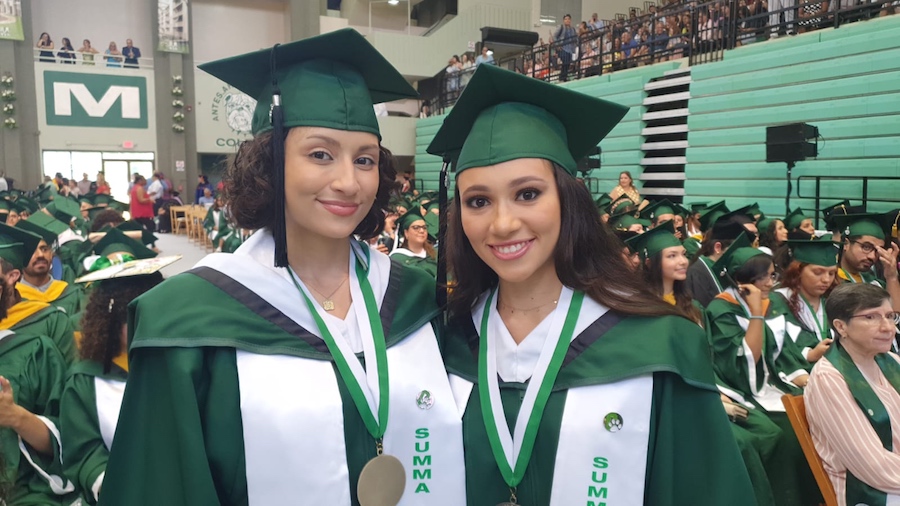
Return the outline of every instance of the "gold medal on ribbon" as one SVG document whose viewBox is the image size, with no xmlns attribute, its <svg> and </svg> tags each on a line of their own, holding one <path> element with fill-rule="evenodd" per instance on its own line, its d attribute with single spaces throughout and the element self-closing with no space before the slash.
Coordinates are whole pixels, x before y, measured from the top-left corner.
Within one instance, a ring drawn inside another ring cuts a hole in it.
<svg viewBox="0 0 900 506">
<path fill-rule="evenodd" d="M 406 481 L 406 475 L 402 463 L 394 456 L 382 454 L 369 461 L 364 467 L 358 480 L 357 491 L 358 500 L 361 506 L 396 506 L 400 501 L 404 492 Z"/>
</svg>

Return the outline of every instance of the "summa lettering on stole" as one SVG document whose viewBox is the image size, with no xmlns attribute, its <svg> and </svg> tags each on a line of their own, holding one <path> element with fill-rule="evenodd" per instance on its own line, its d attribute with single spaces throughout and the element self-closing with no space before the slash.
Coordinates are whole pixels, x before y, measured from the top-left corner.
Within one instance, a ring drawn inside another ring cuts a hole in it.
<svg viewBox="0 0 900 506">
<path fill-rule="evenodd" d="M 606 470 L 609 468 L 609 462 L 607 458 L 603 457 L 595 457 L 593 460 L 593 467 L 591 480 L 592 484 L 588 486 L 586 506 L 607 506 L 606 500 L 608 493 L 608 489 L 605 485 L 607 481 L 608 475 Z"/>
<path fill-rule="evenodd" d="M 416 453 L 413 457 L 413 480 L 417 482 L 415 494 L 423 493 L 430 494 L 428 483 L 432 477 L 431 467 L 432 457 L 428 452 L 430 451 L 429 432 L 428 428 L 420 428 L 415 431 L 417 440 L 415 444 L 415 449 Z"/>
</svg>

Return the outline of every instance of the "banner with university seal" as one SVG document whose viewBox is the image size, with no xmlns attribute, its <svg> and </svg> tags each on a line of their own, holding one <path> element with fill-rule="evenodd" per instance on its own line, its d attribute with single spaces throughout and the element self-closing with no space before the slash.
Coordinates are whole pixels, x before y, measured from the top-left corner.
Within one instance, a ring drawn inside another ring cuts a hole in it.
<svg viewBox="0 0 900 506">
<path fill-rule="evenodd" d="M 252 138 L 251 126 L 256 100 L 214 77 L 197 69 L 195 74 L 197 150 L 202 153 L 234 154 L 242 141 Z"/>
<path fill-rule="evenodd" d="M 24 41 L 24 33 L 21 6 L 21 0 L 0 0 L 0 39 L 5 40 L 11 40 Z"/>
</svg>

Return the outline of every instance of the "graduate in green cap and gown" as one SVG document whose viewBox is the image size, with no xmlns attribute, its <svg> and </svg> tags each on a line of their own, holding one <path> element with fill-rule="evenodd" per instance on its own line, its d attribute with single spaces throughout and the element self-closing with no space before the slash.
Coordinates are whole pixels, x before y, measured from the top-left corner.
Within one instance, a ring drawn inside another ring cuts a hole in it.
<svg viewBox="0 0 900 506">
<path fill-rule="evenodd" d="M 723 289 L 718 277 L 714 274 L 713 265 L 738 236 L 746 231 L 744 226 L 732 220 L 716 220 L 713 224 L 704 219 L 704 238 L 694 260 L 688 269 L 686 285 L 693 298 L 704 307 L 710 303 Z"/>
<path fill-rule="evenodd" d="M 784 352 L 786 344 L 801 329 L 791 323 L 768 300 L 775 283 L 774 265 L 770 257 L 752 246 L 748 233 L 742 233 L 713 266 L 725 289 L 707 306 L 706 318 L 709 323 L 707 333 L 712 347 L 714 368 L 720 381 L 719 389 L 733 401 L 750 410 L 758 410 L 781 429 L 782 435 L 776 446 L 776 453 L 767 463 L 768 476 L 778 505 L 818 505 L 821 497 L 784 410 L 781 398 L 784 394 L 800 395 L 809 375 L 795 355 Z"/>
<path fill-rule="evenodd" d="M 833 334 L 825 308 L 825 302 L 829 293 L 838 285 L 837 276 L 839 249 L 839 243 L 823 240 L 812 241 L 790 240 L 785 243 L 792 260 L 781 277 L 780 287 L 769 295 L 773 309 L 784 315 L 787 321 L 801 328 L 800 333 L 789 333 L 791 339 L 784 342 L 787 352 L 798 354 L 806 370 L 810 371 L 814 363 L 820 359 L 828 350 L 833 340 Z"/>
<path fill-rule="evenodd" d="M 62 473 L 62 454 L 58 421 L 60 400 L 66 368 L 66 364 L 55 343 L 45 336 L 37 333 L 19 333 L 4 327 L 0 332 L 0 488 L 3 492 L 2 499 L 7 505 L 70 505 L 76 498 L 73 494 L 75 487 Z M 8 277 L 10 269 L 16 269 L 17 274 L 23 268 L 41 240 L 39 236 L 18 228 L 0 224 L 0 272 L 2 283 L 0 293 L 0 317 L 6 322 L 8 312 L 17 300 L 14 285 Z"/>
<path fill-rule="evenodd" d="M 102 487 L 128 374 L 127 339 L 127 306 L 137 297 L 162 282 L 162 276 L 158 271 L 151 274 L 108 278 L 93 282 L 92 292 L 84 310 L 82 337 L 79 348 L 79 360 L 70 367 L 60 403 L 60 426 L 65 453 L 64 463 L 65 473 L 75 484 L 83 500 L 90 504 L 96 504 Z M 111 275 L 116 268 L 106 268 Z"/>
<path fill-rule="evenodd" d="M 459 506 L 466 503 L 461 417 L 453 396 L 432 322 L 440 313 L 435 301 L 435 282 L 427 273 L 399 264 L 361 242 L 379 235 L 396 176 L 390 152 L 382 146 L 373 104 L 417 96 L 407 82 L 357 31 L 346 29 L 203 65 L 201 69 L 257 99 L 252 139 L 243 143 L 225 178 L 228 206 L 238 227 L 259 230 L 233 254 L 210 254 L 191 271 L 175 276 L 140 297 L 129 307 L 129 376 L 99 505 L 282 504 L 344 506 L 379 504 Z"/>
<path fill-rule="evenodd" d="M 390 254 L 391 258 L 406 265 L 424 270 L 434 278 L 437 273 L 437 265 L 435 252 L 428 240 L 428 225 L 425 218 L 415 211 L 409 211 L 397 220 L 399 236 L 403 239 L 398 242 L 398 246 Z"/>
<path fill-rule="evenodd" d="M 216 251 L 221 251 L 224 241 L 233 233 L 224 205 L 224 199 L 221 195 L 217 195 L 212 206 L 208 210 L 205 218 L 203 224 L 205 230 Z"/>
<path fill-rule="evenodd" d="M 689 264 L 686 250 L 679 239 L 673 234 L 674 228 L 671 221 L 625 242 L 640 255 L 644 279 L 650 289 L 665 301 L 681 310 L 686 317 L 704 328 L 709 328 L 709 322 L 705 321 L 704 308 L 691 297 L 684 285 Z M 730 426 L 742 456 L 753 486 L 756 503 L 760 506 L 770 506 L 776 503 L 766 468 L 775 454 L 775 449 L 781 436 L 781 429 L 757 410 L 751 410 L 721 393 L 722 406 L 732 422 Z M 723 381 L 716 377 L 716 385 L 724 385 Z"/>
<path fill-rule="evenodd" d="M 900 284 L 897 279 L 897 259 L 900 249 L 890 240 L 893 221 L 889 215 L 869 213 L 862 214 L 833 215 L 832 219 L 842 238 L 842 249 L 838 276 L 841 283 L 868 283 L 878 285 L 888 290 L 894 300 L 900 299 Z M 876 273 L 876 264 L 880 264 L 883 275 Z"/>
<path fill-rule="evenodd" d="M 809 240 L 815 238 L 815 226 L 813 223 L 813 219 L 803 214 L 802 209 L 798 207 L 785 217 L 784 224 L 788 231 L 788 235 L 789 239 L 798 240 Z"/>
<path fill-rule="evenodd" d="M 25 220 L 20 220 L 16 226 L 41 236 L 42 240 L 27 266 L 23 269 L 21 278 L 16 287 L 23 300 L 44 302 L 60 308 L 69 315 L 77 313 L 80 309 L 84 293 L 80 286 L 61 280 L 52 279 L 51 266 L 60 236 L 69 230 L 65 224 L 43 213 L 38 213 Z M 76 239 L 75 244 L 83 242 Z"/>
<path fill-rule="evenodd" d="M 444 351 L 458 403 L 464 414 L 468 506 L 601 504 L 610 499 L 622 504 L 756 504 L 717 392 L 703 330 L 646 289 L 626 263 L 612 230 L 602 225 L 590 193 L 576 178 L 576 161 L 596 145 L 628 111 L 624 107 L 491 66 L 479 68 L 427 150 L 438 155 L 456 154 L 456 193 L 449 214 L 446 253 L 455 284 L 450 296 L 450 318 Z"/>
</svg>

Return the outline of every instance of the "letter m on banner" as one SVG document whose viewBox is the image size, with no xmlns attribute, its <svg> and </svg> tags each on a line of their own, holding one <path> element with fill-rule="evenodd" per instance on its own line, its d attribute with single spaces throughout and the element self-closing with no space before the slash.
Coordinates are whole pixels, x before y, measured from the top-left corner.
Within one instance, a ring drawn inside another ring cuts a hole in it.
<svg viewBox="0 0 900 506">
<path fill-rule="evenodd" d="M 45 104 L 47 125 L 60 126 L 114 128 L 148 128 L 147 84 L 146 78 L 141 76 L 124 76 L 104 74 L 44 71 Z"/>
</svg>

